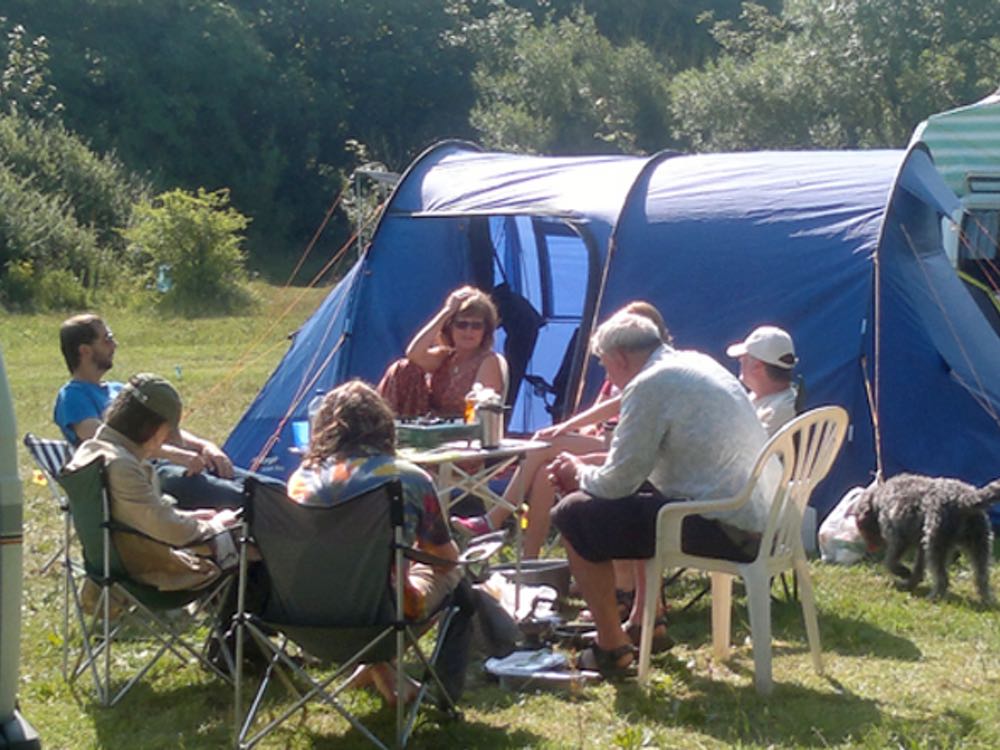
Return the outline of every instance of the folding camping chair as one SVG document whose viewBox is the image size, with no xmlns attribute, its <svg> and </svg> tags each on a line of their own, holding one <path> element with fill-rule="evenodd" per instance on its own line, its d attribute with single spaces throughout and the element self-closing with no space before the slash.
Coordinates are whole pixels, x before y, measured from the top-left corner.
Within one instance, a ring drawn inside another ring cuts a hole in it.
<svg viewBox="0 0 1000 750">
<path fill-rule="evenodd" d="M 438 702 L 451 715 L 457 714 L 454 702 L 435 666 L 459 606 L 448 600 L 437 610 L 438 630 L 435 648 L 429 658 L 421 649 L 416 637 L 431 618 L 415 623 L 396 614 L 403 612 L 403 587 L 393 587 L 389 579 L 404 580 L 404 557 L 430 562 L 436 560 L 403 545 L 403 501 L 400 480 L 392 480 L 363 495 L 333 506 L 302 506 L 287 498 L 283 486 L 249 479 L 247 483 L 246 517 L 248 534 L 241 547 L 240 586 L 236 630 L 235 730 L 237 748 L 250 748 L 315 697 L 329 705 L 378 748 L 389 747 L 361 722 L 339 698 L 355 665 L 397 660 L 397 695 L 403 694 L 403 656 L 409 647 L 423 665 L 422 687 L 408 711 L 401 700 L 396 703 L 395 745 L 404 748 L 430 684 L 435 684 Z M 245 604 L 248 540 L 252 540 L 266 566 L 270 588 L 264 611 L 258 615 L 247 612 Z M 245 716 L 242 712 L 243 657 L 247 633 L 270 660 Z M 254 731 L 258 713 L 276 673 L 291 688 L 296 681 L 304 688 L 291 705 L 259 730 Z M 288 649 L 294 644 L 322 664 L 337 666 L 332 672 L 313 675 L 291 657 Z"/>
<path fill-rule="evenodd" d="M 66 579 L 72 593 L 79 629 L 79 651 L 73 668 L 66 673 L 67 681 L 72 682 L 85 671 L 91 672 L 99 703 L 112 707 L 169 651 L 185 661 L 192 656 L 208 669 L 224 679 L 231 681 L 232 665 L 227 665 L 228 673 L 206 658 L 212 640 L 222 640 L 216 622 L 232 583 L 233 575 L 225 574 L 208 587 L 195 590 L 163 591 L 136 581 L 127 573 L 111 538 L 111 532 L 140 533 L 112 521 L 103 459 L 99 458 L 83 467 L 60 473 L 58 480 L 68 496 L 69 511 L 82 551 L 82 569 L 71 570 Z M 130 678 L 116 692 L 112 685 L 112 647 L 117 637 L 134 622 L 159 644 L 151 655 L 144 651 Z M 163 614 L 192 604 L 196 605 L 192 614 L 209 625 L 209 637 L 200 649 L 192 646 Z M 87 615 L 83 599 L 83 588 L 88 582 L 99 589 L 93 614 Z M 113 605 L 122 609 L 116 618 L 112 612 Z"/>
<path fill-rule="evenodd" d="M 63 563 L 62 590 L 62 615 L 61 632 L 63 647 L 62 669 L 65 678 L 68 668 L 68 640 L 69 630 L 71 578 L 74 565 L 79 569 L 79 564 L 71 559 L 70 554 L 73 531 L 70 517 L 68 500 L 58 481 L 58 476 L 71 457 L 73 450 L 68 442 L 60 439 L 41 438 L 30 432 L 23 437 L 23 443 L 40 471 L 63 518 L 63 537 L 60 546 L 46 562 L 40 567 L 39 572 L 45 574 L 54 563 L 62 557 Z"/>
<path fill-rule="evenodd" d="M 71 534 L 71 525 L 68 513 L 68 502 L 57 480 L 59 473 L 72 456 L 73 450 L 67 441 L 59 439 L 48 439 L 39 437 L 29 432 L 23 437 L 23 443 L 43 476 L 57 506 L 64 515 L 64 537 L 62 545 L 40 568 L 40 572 L 44 574 L 64 553 Z"/>
</svg>

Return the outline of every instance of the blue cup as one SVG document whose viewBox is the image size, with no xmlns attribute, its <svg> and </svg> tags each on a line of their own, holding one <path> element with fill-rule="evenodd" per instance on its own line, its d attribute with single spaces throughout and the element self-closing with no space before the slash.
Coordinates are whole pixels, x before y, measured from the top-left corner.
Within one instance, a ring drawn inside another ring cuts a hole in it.
<svg viewBox="0 0 1000 750">
<path fill-rule="evenodd" d="M 308 448 L 310 433 L 310 429 L 308 420 L 293 420 L 292 425 L 293 438 L 296 448 L 301 450 Z"/>
</svg>

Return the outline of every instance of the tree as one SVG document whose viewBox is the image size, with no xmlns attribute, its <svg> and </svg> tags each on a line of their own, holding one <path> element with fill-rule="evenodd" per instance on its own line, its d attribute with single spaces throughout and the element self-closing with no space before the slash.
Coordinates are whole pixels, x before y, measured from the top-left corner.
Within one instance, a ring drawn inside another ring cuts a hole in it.
<svg viewBox="0 0 1000 750">
<path fill-rule="evenodd" d="M 828 147 L 899 147 L 906 143 L 914 127 L 930 114 L 981 98 L 997 87 L 996 70 L 1000 69 L 1000 5 L 990 0 L 841 0 L 833 3 L 814 0 L 789 0 L 781 17 L 772 16 L 760 7 L 745 3 L 740 24 L 719 23 L 712 30 L 726 52 L 701 70 L 686 70 L 670 86 L 678 139 L 699 150 Z"/>
<path fill-rule="evenodd" d="M 81 307 L 93 298 L 93 293 L 112 279 L 108 269 L 119 265 L 124 246 L 115 229 L 129 221 L 133 202 L 143 195 L 146 187 L 112 155 L 96 153 L 62 124 L 55 89 L 48 81 L 46 42 L 43 37 L 32 37 L 22 26 L 14 25 L 4 36 L 0 46 L 0 86 L 3 96 L 0 111 L 0 303 L 21 309 L 40 308 Z"/>
<path fill-rule="evenodd" d="M 62 107 L 56 100 L 55 89 L 49 82 L 47 40 L 44 36 L 30 37 L 22 25 L 16 24 L 8 28 L 7 19 L 0 15 L 0 32 L 6 37 L 0 47 L 0 98 L 2 109 L 6 114 L 46 119 L 57 116 Z"/>
<path fill-rule="evenodd" d="M 614 45 L 621 46 L 637 41 L 648 48 L 655 58 L 677 70 L 700 66 L 717 54 L 719 49 L 707 26 L 698 22 L 699 17 L 707 13 L 720 20 L 735 19 L 741 11 L 741 0 L 506 0 L 512 8 L 530 11 L 538 24 L 549 18 L 556 21 L 572 16 L 581 10 L 594 18 L 598 31 Z M 774 12 L 780 11 L 782 0 L 762 0 L 761 4 Z"/>
<path fill-rule="evenodd" d="M 478 96 L 469 118 L 487 146 L 503 149 L 552 153 L 603 152 L 629 152 L 658 149 L 668 128 L 667 110 L 667 72 L 642 45 L 636 42 L 617 48 L 598 33 L 593 17 L 580 13 L 557 22 L 535 25 L 529 13 L 501 6 L 487 18 L 467 24 L 466 34 L 479 59 L 474 76 Z"/>
<path fill-rule="evenodd" d="M 121 231 L 147 269 L 150 280 L 156 282 L 162 295 L 161 308 L 188 315 L 238 312 L 252 301 L 244 285 L 246 278 L 241 234 L 250 221 L 229 205 L 229 193 L 223 190 L 210 192 L 200 188 L 194 194 L 177 189 L 160 194 L 154 200 L 137 205 L 133 225 Z"/>
</svg>

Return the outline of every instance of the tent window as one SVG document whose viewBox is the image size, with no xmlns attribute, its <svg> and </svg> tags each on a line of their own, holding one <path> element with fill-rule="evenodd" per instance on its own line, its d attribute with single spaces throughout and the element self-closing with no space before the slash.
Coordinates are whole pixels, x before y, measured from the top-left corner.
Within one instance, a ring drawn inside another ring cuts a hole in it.
<svg viewBox="0 0 1000 750">
<path fill-rule="evenodd" d="M 968 211 L 964 222 L 962 242 L 960 244 L 959 255 L 962 260 L 978 261 L 992 259 L 997 257 L 1000 244 L 998 229 L 1000 225 L 1000 210 L 981 210 L 973 209 Z"/>
<path fill-rule="evenodd" d="M 581 242 L 578 236 L 549 236 L 547 244 L 551 267 L 561 269 L 561 274 L 566 282 L 552 286 L 552 318 L 571 317 L 579 321 L 582 310 L 582 302 L 586 299 L 588 288 L 588 259 L 586 253 L 581 252 Z"/>
</svg>

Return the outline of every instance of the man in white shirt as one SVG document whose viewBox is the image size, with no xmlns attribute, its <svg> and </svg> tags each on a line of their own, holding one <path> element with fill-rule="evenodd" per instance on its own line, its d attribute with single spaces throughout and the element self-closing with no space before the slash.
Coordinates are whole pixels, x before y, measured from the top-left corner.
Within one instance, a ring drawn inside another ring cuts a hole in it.
<svg viewBox="0 0 1000 750">
<path fill-rule="evenodd" d="M 739 378 L 750 391 L 750 398 L 757 412 L 758 418 L 770 436 L 796 416 L 797 387 L 793 382 L 793 369 L 797 361 L 791 336 L 783 329 L 773 326 L 761 326 L 752 331 L 745 341 L 732 344 L 727 349 L 728 356 L 739 360 L 740 368 Z"/>
<path fill-rule="evenodd" d="M 656 515 L 663 504 L 691 499 L 725 498 L 737 494 L 746 482 L 766 436 L 743 387 L 732 374 L 707 355 L 692 351 L 680 351 L 662 342 L 654 323 L 635 314 L 617 313 L 598 328 L 591 344 L 612 383 L 622 389 L 621 416 L 603 465 L 586 465 L 576 456 L 563 452 L 549 467 L 550 480 L 567 495 L 552 512 L 552 521 L 562 534 L 572 570 L 597 626 L 597 645 L 582 657 L 582 665 L 613 677 L 630 666 L 634 658 L 632 641 L 620 625 L 615 599 L 612 559 L 648 559 L 655 551 Z M 692 553 L 743 560 L 754 559 L 768 511 L 765 492 L 777 478 L 767 471 L 749 503 L 733 512 L 691 517 L 684 524 L 684 548 Z"/>
</svg>

